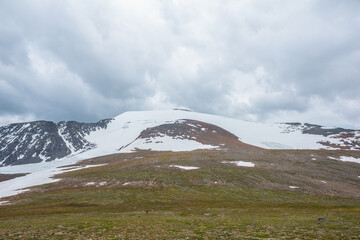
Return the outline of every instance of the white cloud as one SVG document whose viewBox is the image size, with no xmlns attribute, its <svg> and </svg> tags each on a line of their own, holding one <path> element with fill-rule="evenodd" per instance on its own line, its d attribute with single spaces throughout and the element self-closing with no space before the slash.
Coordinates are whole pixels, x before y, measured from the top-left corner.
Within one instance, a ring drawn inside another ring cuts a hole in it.
<svg viewBox="0 0 360 240">
<path fill-rule="evenodd" d="M 1 115 L 0 118 L 0 127 L 3 126 L 13 123 L 28 122 L 38 120 L 34 115 L 28 114 L 25 115 L 23 114 L 19 115 Z"/>
<path fill-rule="evenodd" d="M 241 0 L 218 1 L 214 0 L 184 1 L 139 0 L 131 1 L 63 1 L 59 2 L 36 0 L 30 2 L 4 1 L 0 3 L 0 20 L 3 24 L 0 28 L 0 116 L 26 116 L 31 113 L 36 118 L 56 120 L 70 119 L 88 121 L 114 116 L 126 110 L 157 109 L 186 106 L 196 111 L 206 112 L 259 121 L 305 121 L 326 124 L 358 126 L 360 113 L 358 93 L 360 89 L 360 43 L 360 1 L 325 1 L 319 0 L 301 1 L 266 0 L 261 1 Z"/>
</svg>

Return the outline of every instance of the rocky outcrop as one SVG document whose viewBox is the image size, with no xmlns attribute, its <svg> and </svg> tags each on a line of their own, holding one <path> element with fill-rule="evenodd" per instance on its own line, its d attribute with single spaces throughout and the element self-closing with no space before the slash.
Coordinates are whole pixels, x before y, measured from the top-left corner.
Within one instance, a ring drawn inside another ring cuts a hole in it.
<svg viewBox="0 0 360 240">
<path fill-rule="evenodd" d="M 84 137 L 97 129 L 106 128 L 111 119 L 107 119 L 97 122 L 99 123 L 81 123 L 73 121 L 56 123 L 49 121 L 38 121 L 32 122 L 11 124 L 7 126 L 0 127 L 0 166 L 15 165 L 31 163 L 36 163 L 44 161 L 50 161 L 67 156 L 74 152 L 84 151 L 95 147 L 95 144 L 88 142 Z"/>
<path fill-rule="evenodd" d="M 319 143 L 331 149 L 346 150 L 360 150 L 360 131 L 356 130 L 334 127 L 331 128 L 307 123 L 301 124 L 303 123 L 285 123 L 286 127 L 284 131 L 286 133 L 296 131 L 300 131 L 304 134 L 319 135 L 330 138 L 328 141 L 320 141 Z"/>
</svg>

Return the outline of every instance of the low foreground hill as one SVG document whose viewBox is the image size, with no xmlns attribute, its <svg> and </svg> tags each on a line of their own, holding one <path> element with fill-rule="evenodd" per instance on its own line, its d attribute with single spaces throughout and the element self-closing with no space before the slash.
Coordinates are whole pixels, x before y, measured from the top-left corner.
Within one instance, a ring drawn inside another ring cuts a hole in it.
<svg viewBox="0 0 360 240">
<path fill-rule="evenodd" d="M 165 152 L 139 151 L 135 153 L 123 153 L 94 158 L 82 162 L 79 166 L 104 164 L 100 166 L 64 173 L 55 177 L 62 180 L 55 183 L 34 187 L 30 191 L 5 199 L 12 204 L 0 206 L 0 239 L 181 239 L 357 239 L 360 235 L 360 164 L 335 160 L 341 158 L 344 154 L 359 158 L 359 152 L 320 150 L 269 150 L 257 148 L 235 147 L 221 150 L 200 150 L 188 152 Z M 79 167 L 71 164 L 67 169 Z"/>
</svg>

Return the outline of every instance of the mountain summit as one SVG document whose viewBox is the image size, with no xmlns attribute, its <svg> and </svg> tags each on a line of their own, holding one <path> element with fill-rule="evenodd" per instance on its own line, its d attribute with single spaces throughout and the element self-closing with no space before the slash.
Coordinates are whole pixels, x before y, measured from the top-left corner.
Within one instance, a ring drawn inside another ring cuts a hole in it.
<svg viewBox="0 0 360 240">
<path fill-rule="evenodd" d="M 272 149 L 327 149 L 360 150 L 360 131 L 348 129 L 328 127 L 304 123 L 261 123 L 245 121 L 212 115 L 193 112 L 181 109 L 161 111 L 142 111 L 126 112 L 110 119 L 102 120 L 96 123 L 81 123 L 73 121 L 64 121 L 57 123 L 46 121 L 40 121 L 11 124 L 0 128 L 0 166 L 18 165 L 22 164 L 46 162 L 74 156 L 82 159 L 121 152 L 128 152 L 144 150 L 188 151 L 198 149 L 214 149 L 230 147 L 256 147 Z"/>
</svg>

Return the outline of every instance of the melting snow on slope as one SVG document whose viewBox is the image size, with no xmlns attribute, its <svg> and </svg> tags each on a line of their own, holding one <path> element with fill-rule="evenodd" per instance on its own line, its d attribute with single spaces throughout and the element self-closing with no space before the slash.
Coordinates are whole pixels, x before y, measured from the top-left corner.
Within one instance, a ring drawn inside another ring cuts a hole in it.
<svg viewBox="0 0 360 240">
<path fill-rule="evenodd" d="M 290 189 L 298 189 L 300 187 L 296 186 L 289 186 Z"/>
<path fill-rule="evenodd" d="M 350 157 L 346 156 L 342 156 L 341 155 L 340 160 L 346 162 L 351 162 L 360 163 L 360 159 L 358 158 Z"/>
<path fill-rule="evenodd" d="M 189 119 L 201 121 L 218 126 L 234 134 L 244 142 L 253 145 L 265 148 L 298 149 L 314 149 L 323 148 L 325 147 L 317 142 L 321 141 L 325 141 L 330 139 L 324 136 L 316 135 L 304 134 L 300 131 L 293 131 L 288 133 L 284 133 L 284 124 L 275 124 L 250 122 L 213 115 L 185 111 L 165 110 L 163 111 L 150 111 L 126 112 L 116 117 L 109 123 L 107 128 L 93 132 L 88 136 L 86 136 L 86 140 L 96 144 L 98 147 L 83 154 L 93 157 L 113 153 L 132 142 L 142 145 L 143 143 L 135 141 L 142 131 L 148 128 L 158 126 L 167 123 L 173 123 L 180 119 Z M 167 144 L 174 144 L 171 140 L 164 142 Z M 156 146 L 156 148 L 163 148 L 170 149 L 165 147 Z M 133 148 L 126 148 L 130 152 Z M 182 144 L 190 144 L 188 143 L 182 142 Z M 202 145 L 198 147 L 204 148 Z"/>
<path fill-rule="evenodd" d="M 85 186 L 89 186 L 97 184 L 94 182 L 89 182 L 85 184 Z"/>
<path fill-rule="evenodd" d="M 187 166 L 174 165 L 170 165 L 170 167 L 174 167 L 179 168 L 185 170 L 194 170 L 199 169 L 199 167 Z"/>
<path fill-rule="evenodd" d="M 137 149 L 145 150 L 168 151 L 190 151 L 198 149 L 210 149 L 217 148 L 217 146 L 208 145 L 202 144 L 198 142 L 193 140 L 183 139 L 175 139 L 169 136 L 163 136 L 161 137 L 155 137 L 150 139 L 150 141 L 147 139 L 140 139 L 136 141 L 128 146 L 120 150 L 120 152 L 125 152 L 134 151 Z"/>
<path fill-rule="evenodd" d="M 323 141 L 332 140 L 326 137 L 318 135 L 303 134 L 300 130 L 294 130 L 285 134 L 284 129 L 287 125 L 281 124 L 264 123 L 250 122 L 213 115 L 185 111 L 167 110 L 162 111 L 148 111 L 126 112 L 114 118 L 108 125 L 106 129 L 100 129 L 91 133 L 84 138 L 90 142 L 96 144 L 97 147 L 81 154 L 82 159 L 116 153 L 121 149 L 121 152 L 130 152 L 136 147 L 140 149 L 165 150 L 183 151 L 208 148 L 213 148 L 213 146 L 200 144 L 199 142 L 183 139 L 174 139 L 164 136 L 151 143 L 147 143 L 141 139 L 137 140 L 137 138 L 143 130 L 153 127 L 168 123 L 173 123 L 178 120 L 184 119 L 188 119 L 201 121 L 218 126 L 234 134 L 242 141 L 249 144 L 265 148 L 282 149 L 316 149 L 325 147 L 317 142 Z"/>
<path fill-rule="evenodd" d="M 49 162 L 45 162 L 34 164 L 30 164 L 14 166 L 0 167 L 0 173 L 6 174 L 23 173 L 30 173 L 26 175 L 5 181 L 0 182 L 0 198 L 12 196 L 29 190 L 28 188 L 34 186 L 41 185 L 45 184 L 60 181 L 51 177 L 57 174 L 78 170 L 86 168 L 100 166 L 104 164 L 96 165 L 78 166 L 70 168 L 61 168 L 61 166 L 72 164 L 76 163 L 79 159 L 74 157 L 75 158 L 70 158 L 60 159 Z"/>
<path fill-rule="evenodd" d="M 338 161 L 349 162 L 360 163 L 360 158 L 357 158 L 349 156 L 341 156 L 338 158 L 333 157 L 329 156 L 327 157 L 330 159 L 336 160 Z"/>
<path fill-rule="evenodd" d="M 255 164 L 251 162 L 239 161 L 224 161 L 221 163 L 230 163 L 238 165 L 236 166 L 249 167 L 254 167 L 255 165 Z"/>
</svg>

